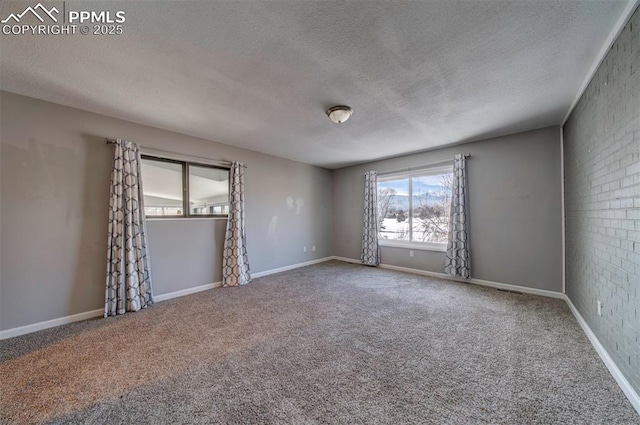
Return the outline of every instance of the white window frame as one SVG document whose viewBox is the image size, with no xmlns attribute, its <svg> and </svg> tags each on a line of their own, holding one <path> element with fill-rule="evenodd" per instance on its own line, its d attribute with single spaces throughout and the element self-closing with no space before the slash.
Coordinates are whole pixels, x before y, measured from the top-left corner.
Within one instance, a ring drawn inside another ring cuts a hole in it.
<svg viewBox="0 0 640 425">
<path fill-rule="evenodd" d="M 378 183 L 387 181 L 403 179 L 408 179 L 409 183 L 409 223 L 410 239 L 413 232 L 413 177 L 422 177 L 449 173 L 453 174 L 453 162 L 448 162 L 445 164 L 441 164 L 437 166 L 427 166 L 404 171 L 384 173 L 379 173 L 377 181 Z M 382 239 L 378 237 L 378 242 L 380 246 L 420 250 L 446 252 L 447 248 L 447 243 L 420 242 L 418 241 L 401 241 L 386 239 Z"/>
</svg>

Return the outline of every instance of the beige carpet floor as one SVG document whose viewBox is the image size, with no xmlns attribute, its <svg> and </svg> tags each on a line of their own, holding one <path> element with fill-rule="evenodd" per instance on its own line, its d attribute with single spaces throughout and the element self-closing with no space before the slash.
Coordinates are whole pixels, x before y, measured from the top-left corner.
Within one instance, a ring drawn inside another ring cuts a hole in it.
<svg viewBox="0 0 640 425">
<path fill-rule="evenodd" d="M 113 318 L 84 321 L 0 342 L 0 422 L 7 424 L 52 423 L 115 424 L 224 423 L 503 424 L 639 424 L 640 419 L 599 358 L 562 300 L 506 292 L 450 281 L 332 261 L 258 279 L 246 287 L 213 290 L 159 303 L 144 311 Z"/>
</svg>

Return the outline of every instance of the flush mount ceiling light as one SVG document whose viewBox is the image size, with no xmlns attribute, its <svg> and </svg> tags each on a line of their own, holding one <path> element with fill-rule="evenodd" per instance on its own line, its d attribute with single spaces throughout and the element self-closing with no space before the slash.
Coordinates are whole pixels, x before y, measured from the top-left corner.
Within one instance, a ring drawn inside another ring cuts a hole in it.
<svg viewBox="0 0 640 425">
<path fill-rule="evenodd" d="M 329 108 L 326 112 L 329 118 L 335 123 L 342 123 L 349 119 L 353 112 L 352 108 L 348 106 L 340 105 Z"/>
</svg>

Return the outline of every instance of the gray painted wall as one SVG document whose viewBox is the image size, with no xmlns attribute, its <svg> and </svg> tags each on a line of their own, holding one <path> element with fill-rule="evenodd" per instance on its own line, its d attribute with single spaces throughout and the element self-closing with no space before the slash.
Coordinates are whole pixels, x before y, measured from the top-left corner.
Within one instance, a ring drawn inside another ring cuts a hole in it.
<svg viewBox="0 0 640 425">
<path fill-rule="evenodd" d="M 226 228 L 226 219 L 198 219 L 190 220 L 187 226 L 183 220 L 161 220 L 157 219 L 147 221 L 149 243 L 151 254 L 151 260 L 152 274 L 155 294 L 163 294 L 186 289 L 208 283 L 221 281 L 222 247 L 221 240 L 224 236 Z"/>
<path fill-rule="evenodd" d="M 564 128 L 565 173 L 566 249 L 566 284 L 568 296 L 636 391 L 640 392 L 640 118 L 640 11 L 636 10 L 595 74 Z M 597 300 L 604 302 L 602 318 L 597 313 Z"/>
<path fill-rule="evenodd" d="M 0 274 L 0 329 L 7 329 L 101 308 L 104 297 L 108 191 L 113 148 L 104 143 L 104 137 L 123 137 L 150 148 L 213 159 L 240 160 L 248 165 L 245 181 L 248 248 L 251 270 L 255 273 L 332 255 L 332 174 L 329 170 L 62 106 L 1 91 L 0 102 L 2 113 L 1 131 Z M 151 261 L 156 295 L 220 281 L 220 258 L 225 227 L 225 221 L 211 219 L 149 222 Z M 289 196 L 294 202 L 293 209 L 286 204 Z M 302 249 L 303 244 L 309 247 L 305 254 Z M 316 245 L 315 253 L 309 248 Z"/>
<path fill-rule="evenodd" d="M 472 278 L 562 292 L 562 241 L 560 128 L 556 126 L 533 131 L 360 165 L 334 171 L 333 189 L 334 201 L 334 255 L 355 259 L 360 258 L 364 193 L 364 171 L 371 170 L 382 172 L 423 165 L 449 159 L 456 153 L 472 153 L 468 165 L 468 177 L 470 210 Z M 409 257 L 409 248 L 382 247 L 382 262 L 386 264 L 443 273 L 446 255 L 442 252 L 414 250 L 414 258 Z"/>
</svg>

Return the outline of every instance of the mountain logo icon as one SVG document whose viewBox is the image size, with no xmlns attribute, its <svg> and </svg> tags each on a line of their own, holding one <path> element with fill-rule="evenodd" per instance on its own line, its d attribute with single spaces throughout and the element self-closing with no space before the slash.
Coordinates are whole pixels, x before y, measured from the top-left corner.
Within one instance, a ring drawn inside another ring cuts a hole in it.
<svg viewBox="0 0 640 425">
<path fill-rule="evenodd" d="M 55 7 L 48 9 L 39 3 L 34 7 L 28 6 L 23 12 L 18 14 L 12 13 L 6 18 L 1 21 L 0 22 L 4 24 L 8 23 L 10 20 L 14 20 L 18 24 L 22 18 L 30 12 L 33 15 L 41 22 L 45 22 L 43 16 L 48 17 L 55 22 L 57 22 L 57 18 L 52 13 L 58 14 L 59 10 Z"/>
</svg>

